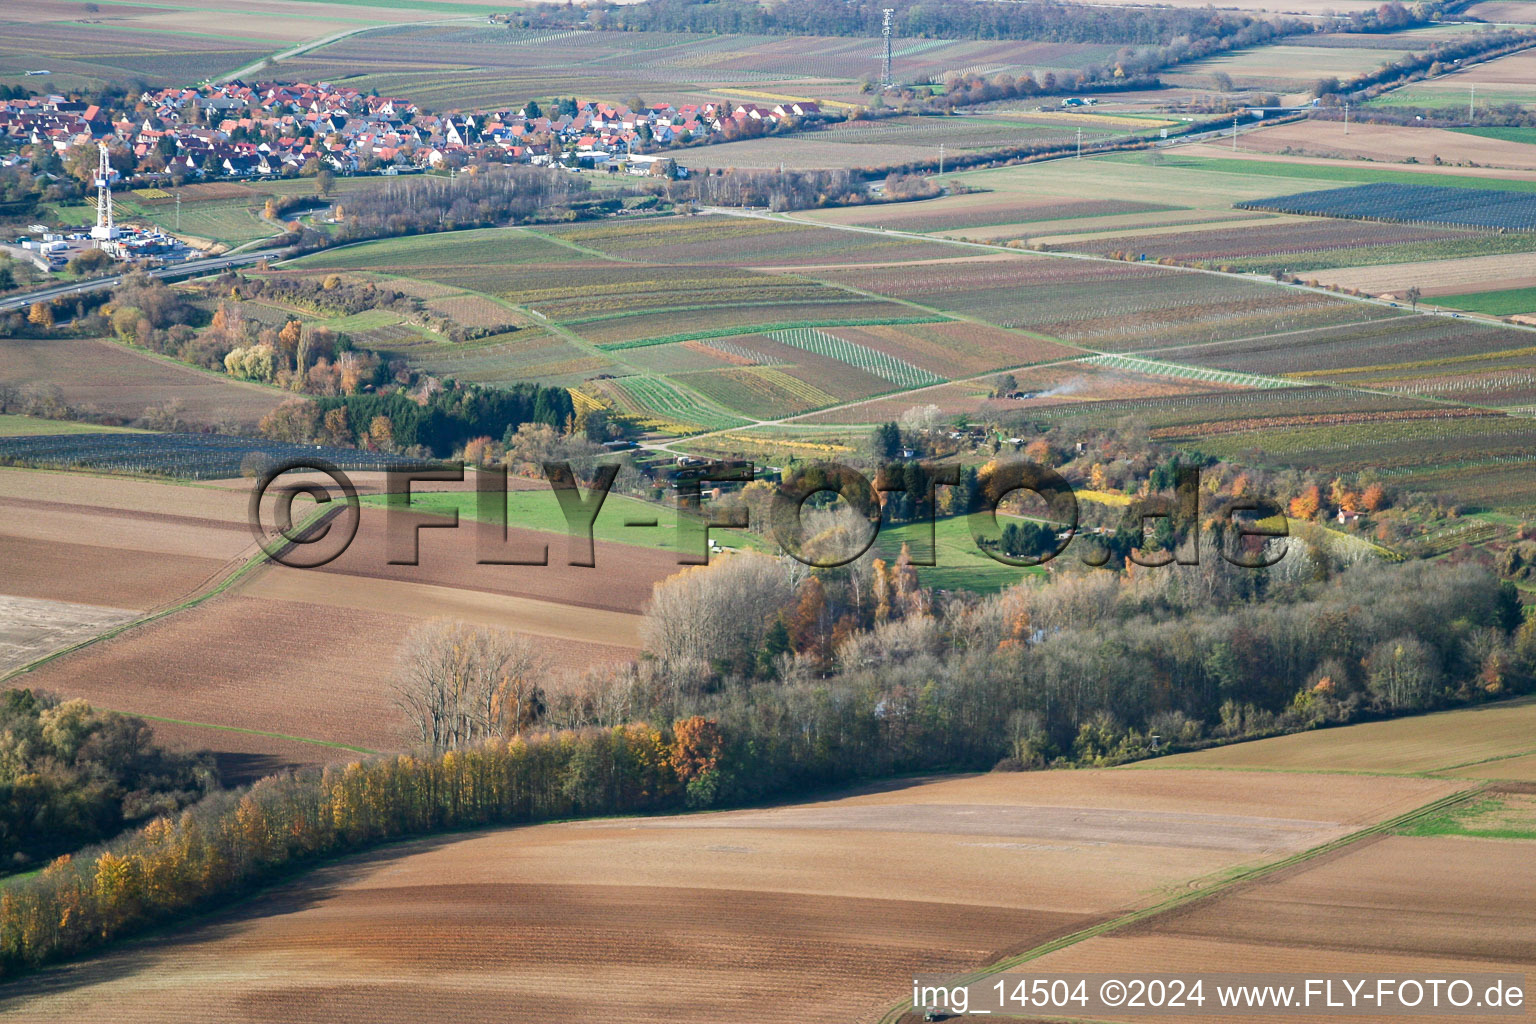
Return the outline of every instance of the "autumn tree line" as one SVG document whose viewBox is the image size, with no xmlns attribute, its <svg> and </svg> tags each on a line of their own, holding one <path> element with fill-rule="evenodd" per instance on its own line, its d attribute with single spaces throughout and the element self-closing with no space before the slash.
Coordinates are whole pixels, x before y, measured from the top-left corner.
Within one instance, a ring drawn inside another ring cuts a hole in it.
<svg viewBox="0 0 1536 1024">
<path fill-rule="evenodd" d="M 553 23 L 573 19 L 599 29 L 727 34 L 880 37 L 884 7 L 894 8 L 893 26 L 897 37 L 1087 43 L 1127 46 L 1165 44 L 1177 39 L 1198 40 L 1236 38 L 1264 21 L 1241 13 L 1167 7 L 1133 10 L 1067 3 L 1037 4 L 998 4 L 980 0 L 879 0 L 791 0 L 767 6 L 748 0 L 649 0 L 641 4 L 542 9 L 535 16 Z"/>
<path fill-rule="evenodd" d="M 1372 120 L 1378 112 L 1364 106 L 1364 102 L 1406 83 L 1436 77 L 1455 69 L 1463 62 L 1484 61 L 1528 48 L 1533 44 L 1533 37 L 1525 30 L 1491 29 L 1432 43 L 1424 51 L 1407 54 L 1372 71 L 1363 73 L 1343 82 L 1331 77 L 1320 80 L 1312 90 L 1325 106 L 1341 106 L 1347 101 L 1354 103 L 1362 120 Z M 1390 118 L 1394 113 L 1391 109 L 1383 112 Z"/>
<path fill-rule="evenodd" d="M 0 888 L 0 970 L 12 974 L 231 900 L 317 860 L 412 835 L 585 816 L 741 805 L 904 772 L 1112 764 L 1165 750 L 1482 700 L 1531 690 L 1536 674 L 1536 625 L 1522 622 L 1510 592 L 1474 566 L 1343 564 L 1325 550 L 1301 550 L 1283 571 L 1237 571 L 1207 550 L 1200 565 L 1119 573 L 1062 570 L 1047 585 L 1023 584 L 989 597 L 937 594 L 921 587 L 911 561 L 863 557 L 833 569 L 812 570 L 791 559 L 739 552 L 662 582 L 647 612 L 644 658 L 545 690 L 548 669 L 482 627 L 441 624 L 404 646 L 399 695 L 421 732 L 419 752 L 270 777 L 243 791 L 222 791 L 107 844 L 58 858 L 40 873 Z M 849 525 L 832 516 L 818 522 L 833 534 Z"/>
<path fill-rule="evenodd" d="M 529 424 L 563 428 L 576 420 L 571 394 L 564 388 L 521 382 L 501 387 L 456 384 L 413 395 L 400 391 L 346 394 L 312 399 L 296 398 L 285 401 L 260 421 L 259 428 L 265 437 L 289 443 L 318 443 L 444 458 L 479 439 L 514 436 L 519 428 Z"/>
<path fill-rule="evenodd" d="M 722 742 L 718 728 L 700 718 L 658 728 L 643 724 L 559 733 L 532 733 L 434 757 L 384 758 L 271 777 L 241 791 L 221 791 L 183 811 L 157 817 L 145 827 L 105 845 L 58 858 L 38 875 L 0 887 L 0 974 L 9 975 L 81 952 L 185 914 L 214 907 L 319 859 L 402 837 L 496 824 L 509 825 L 582 816 L 681 809 L 701 780 L 716 771 Z"/>
</svg>

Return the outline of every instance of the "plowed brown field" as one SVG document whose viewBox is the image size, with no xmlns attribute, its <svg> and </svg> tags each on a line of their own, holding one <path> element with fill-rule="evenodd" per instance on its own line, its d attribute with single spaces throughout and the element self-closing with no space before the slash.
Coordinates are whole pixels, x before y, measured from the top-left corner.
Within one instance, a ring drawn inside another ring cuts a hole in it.
<svg viewBox="0 0 1536 1024">
<path fill-rule="evenodd" d="M 399 646 L 409 629 L 437 613 L 431 606 L 402 606 L 393 611 L 247 596 L 243 588 L 49 662 L 25 677 L 25 683 L 116 710 L 182 722 L 173 737 L 178 744 L 233 754 L 261 753 L 300 763 L 323 763 L 351 756 L 337 745 L 384 751 L 404 749 L 410 742 L 405 721 L 393 703 L 392 690 Z M 545 636 L 540 644 L 561 671 L 633 657 L 633 649 Z M 366 581 L 330 576 L 342 588 Z M 515 628 L 517 621 L 510 615 L 502 624 Z"/>
<path fill-rule="evenodd" d="M 1489 760 L 1536 753 L 1536 700 L 1528 698 L 1451 711 L 1354 725 L 1340 729 L 1324 729 L 1181 754 L 1150 763 L 1161 766 L 1311 771 L 1348 771 L 1394 773 L 1442 771 L 1455 774 L 1461 765 L 1480 770 L 1493 768 L 1498 762 Z M 1467 777 L 1482 777 L 1474 770 Z"/>
<path fill-rule="evenodd" d="M 141 944 L 16 983 L 6 1017 L 17 1021 L 140 1022 L 182 1019 L 216 1022 L 397 1021 L 711 1022 L 871 1021 L 905 995 L 913 971 L 970 969 L 1174 892 L 1234 866 L 1268 859 L 1445 793 L 1451 787 L 1433 780 L 1288 776 L 1274 773 L 1099 771 L 1004 774 L 895 784 L 842 798 L 765 810 L 560 824 L 409 843 L 333 865 L 178 936 Z"/>
<path fill-rule="evenodd" d="M 74 407 L 132 420 L 140 418 L 148 407 L 179 400 L 182 418 L 194 424 L 218 425 L 226 421 L 252 427 L 284 398 L 277 389 L 239 382 L 223 375 L 193 369 L 106 340 L 50 337 L 43 339 L 8 339 L 0 342 L 0 380 L 22 387 L 57 387 L 64 401 Z"/>
<path fill-rule="evenodd" d="M 1446 260 L 1342 268 L 1308 272 L 1307 277 L 1325 285 L 1336 284 L 1360 289 L 1373 294 L 1393 293 L 1401 297 L 1410 287 L 1418 286 L 1426 299 L 1439 295 L 1462 294 L 1475 291 L 1536 287 L 1536 271 L 1531 254 L 1521 253 Z"/>
<path fill-rule="evenodd" d="M 1225 895 L 1071 947 L 1031 962 L 1030 972 L 1130 972 L 1154 974 L 1206 971 L 1275 971 L 1453 976 L 1458 972 L 1526 971 L 1536 958 L 1536 889 L 1529 884 L 1532 849 L 1529 841 L 1422 837 L 1393 837 L 1357 845 Z M 1318 1024 L 1338 1017 L 1288 1014 L 1286 1020 Z M 1506 1020 L 1510 1017 L 1458 1017 L 1454 1020 Z M 1200 1020 L 1196 1017 L 1161 1016 L 1168 1021 Z"/>
<path fill-rule="evenodd" d="M 1473 162 L 1479 166 L 1536 171 L 1536 148 L 1526 144 L 1467 135 L 1443 129 L 1361 123 L 1349 124 L 1347 132 L 1342 121 L 1306 120 L 1263 129 L 1241 137 L 1240 146 L 1248 150 L 1271 153 L 1401 163 L 1411 158 L 1420 164 L 1433 164 L 1436 155 L 1447 163 Z M 1471 81 L 1470 77 L 1461 76 L 1462 81 Z"/>
<path fill-rule="evenodd" d="M 639 643 L 639 610 L 655 581 L 677 570 L 675 556 L 627 545 L 599 545 L 598 570 L 566 566 L 564 537 L 514 530 L 514 545 L 550 544 L 553 566 L 478 566 L 474 523 L 455 531 L 423 530 L 420 567 L 387 566 L 381 510 L 366 510 L 357 545 L 325 572 L 267 565 L 241 579 L 234 591 L 61 657 L 16 680 L 96 705 L 155 718 L 158 736 L 175 747 L 212 749 L 237 780 L 287 764 L 327 762 L 351 755 L 346 747 L 388 751 L 406 748 L 410 740 L 391 694 L 399 644 L 412 627 L 436 617 L 493 625 L 533 636 L 553 664 L 551 686 L 591 665 L 633 659 Z M 246 521 L 247 480 L 219 486 L 189 486 L 109 477 L 13 470 L 0 473 L 0 596 L 23 599 L 0 608 L 0 645 L 17 656 L 7 668 L 91 636 L 90 621 L 107 628 L 139 613 L 171 607 L 222 579 L 256 552 Z M 372 474 L 361 485 L 382 488 L 382 475 Z M 38 608 L 59 610 L 53 621 L 39 618 Z M 115 610 L 89 615 L 77 606 Z"/>
<path fill-rule="evenodd" d="M 170 603 L 217 575 L 226 565 L 220 560 L 116 549 L 109 546 L 29 539 L 0 534 L 0 593 L 14 596 L 138 610 L 142 611 Z"/>
<path fill-rule="evenodd" d="M 636 613 L 649 598 L 654 583 L 681 570 L 677 553 L 625 544 L 596 543 L 594 568 L 569 566 L 565 536 L 509 527 L 507 557 L 522 557 L 544 545 L 549 545 L 549 565 L 480 565 L 475 536 L 482 526 L 465 520 L 457 529 L 422 529 L 419 534 L 419 565 L 390 565 L 385 540 L 386 513 L 364 508 L 357 536 L 344 554 L 320 571 L 361 577 L 453 587 L 536 599 L 583 607 Z M 410 609 L 419 613 L 430 613 L 424 609 Z"/>
<path fill-rule="evenodd" d="M 241 493 L 231 493 L 234 488 L 204 483 L 186 483 L 72 472 L 0 467 L 0 497 L 53 502 L 104 509 L 119 509 L 144 512 L 171 513 L 197 518 L 245 523 L 250 480 L 241 481 Z"/>
</svg>

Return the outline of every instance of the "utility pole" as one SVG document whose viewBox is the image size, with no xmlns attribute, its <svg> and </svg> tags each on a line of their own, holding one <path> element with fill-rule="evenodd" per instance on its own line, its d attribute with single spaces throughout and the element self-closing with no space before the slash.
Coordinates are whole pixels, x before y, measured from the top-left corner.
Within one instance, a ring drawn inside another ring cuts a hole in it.
<svg viewBox="0 0 1536 1024">
<path fill-rule="evenodd" d="M 892 48 L 891 41 L 892 37 L 894 8 L 883 8 L 883 26 L 882 31 L 884 43 L 882 73 L 882 87 L 890 88 L 894 85 L 892 66 Z"/>
<path fill-rule="evenodd" d="M 1472 83 L 1470 87 L 1469 110 L 1469 123 L 1475 121 L 1475 83 Z"/>
<path fill-rule="evenodd" d="M 1237 152 L 1238 132 L 1238 122 L 1239 118 L 1238 114 L 1234 112 L 1233 120 L 1232 139 L 1232 148 L 1233 152 Z"/>
<path fill-rule="evenodd" d="M 1344 107 L 1344 134 L 1349 135 L 1349 104 L 1346 100 Z"/>
<path fill-rule="evenodd" d="M 175 195 L 175 228 L 178 234 L 180 230 L 180 219 L 181 193 L 179 190 Z"/>
<path fill-rule="evenodd" d="M 1082 128 L 1078 126 L 1077 131 L 1076 154 L 1076 159 L 1080 160 L 1082 156 Z"/>
<path fill-rule="evenodd" d="M 939 168 L 938 172 L 941 177 L 944 172 L 945 146 L 942 142 L 939 147 Z"/>
</svg>

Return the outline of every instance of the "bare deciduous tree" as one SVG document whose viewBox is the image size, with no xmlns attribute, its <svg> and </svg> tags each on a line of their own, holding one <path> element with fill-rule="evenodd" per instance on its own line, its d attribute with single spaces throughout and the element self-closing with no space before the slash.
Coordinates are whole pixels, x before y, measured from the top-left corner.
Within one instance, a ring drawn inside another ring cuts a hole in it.
<svg viewBox="0 0 1536 1024">
<path fill-rule="evenodd" d="M 789 600 L 793 591 L 783 565 L 776 559 L 745 551 L 712 561 L 710 565 L 687 570 L 658 583 L 646 608 L 642 632 L 646 649 L 665 662 L 731 663 L 755 657 L 772 618 Z"/>
<path fill-rule="evenodd" d="M 547 668 L 547 659 L 527 637 L 504 630 L 445 620 L 435 620 L 412 629 L 401 648 L 395 703 L 406 713 L 423 747 L 435 754 L 518 733 L 538 720 L 544 709 L 544 693 L 538 682 Z"/>
</svg>

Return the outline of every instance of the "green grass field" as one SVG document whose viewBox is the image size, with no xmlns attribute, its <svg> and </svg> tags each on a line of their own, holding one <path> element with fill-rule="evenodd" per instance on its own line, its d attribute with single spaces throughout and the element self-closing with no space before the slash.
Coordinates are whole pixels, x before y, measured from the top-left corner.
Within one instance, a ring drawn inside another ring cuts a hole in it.
<svg viewBox="0 0 1536 1024">
<path fill-rule="evenodd" d="M 383 239 L 320 252 L 292 261 L 291 266 L 301 269 L 347 269 L 408 272 L 413 270 L 466 267 L 509 266 L 532 262 L 549 263 L 581 259 L 581 253 L 522 229 L 481 228 L 442 234 L 429 234 Z"/>
<path fill-rule="evenodd" d="M 593 524 L 594 540 L 664 550 L 677 550 L 676 508 L 611 493 L 605 500 Z M 535 490 L 512 490 L 508 492 L 508 526 L 561 534 L 568 533 L 568 526 L 554 491 L 548 487 Z M 446 514 L 456 510 L 461 520 L 479 520 L 476 492 L 412 492 L 411 510 L 427 513 Z M 712 535 L 724 547 L 760 548 L 763 544 L 740 531 L 721 531 Z M 398 496 L 380 495 L 361 498 L 364 504 L 382 506 Z M 655 522 L 655 526 L 626 526 L 626 521 Z"/>
<path fill-rule="evenodd" d="M 1416 836 L 1455 836 L 1476 838 L 1536 840 L 1536 801 L 1528 795 L 1509 794 L 1493 796 L 1448 808 L 1438 813 L 1418 820 L 1401 830 L 1400 834 Z"/>
<path fill-rule="evenodd" d="M 1451 85 L 1451 80 L 1439 85 L 1432 83 L 1420 83 L 1384 93 L 1368 101 L 1366 105 L 1373 107 L 1409 107 L 1442 110 L 1449 109 L 1464 115 L 1468 105 L 1469 89 L 1461 84 Z M 1529 107 L 1536 107 L 1536 90 L 1506 87 L 1480 87 L 1477 98 L 1478 105 L 1484 107 L 1488 105 L 1514 103 Z"/>
<path fill-rule="evenodd" d="M 1453 129 L 1459 133 L 1498 140 L 1536 145 L 1536 128 L 1528 127 L 1476 127 Z"/>
<path fill-rule="evenodd" d="M 924 586 L 947 590 L 994 593 L 1032 576 L 1043 577 L 1048 570 L 1039 567 L 1025 568 L 1006 565 L 984 554 L 975 544 L 966 517 L 939 519 L 934 527 L 933 538 L 937 565 L 917 568 L 920 581 Z M 898 556 L 903 543 L 909 544 L 915 558 L 929 548 L 928 523 L 908 523 L 883 528 L 875 540 L 874 549 L 889 562 Z M 1061 558 L 1071 557 L 1066 552 Z"/>
<path fill-rule="evenodd" d="M 183 203 L 179 218 L 179 233 L 232 245 L 269 237 L 278 233 L 278 229 L 260 218 L 261 201 L 243 199 L 211 200 L 194 203 Z M 166 230 L 177 231 L 178 218 L 173 204 L 142 206 L 125 199 L 121 204 L 127 219 L 140 219 L 149 221 Z M 90 210 L 91 216 L 94 220 L 94 210 Z"/>
<path fill-rule="evenodd" d="M 1505 316 L 1536 311 L 1536 287 L 1479 292 L 1437 297 L 1431 300 L 1434 304 L 1472 312 L 1476 312 L 1497 316 Z"/>
</svg>

